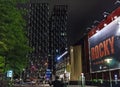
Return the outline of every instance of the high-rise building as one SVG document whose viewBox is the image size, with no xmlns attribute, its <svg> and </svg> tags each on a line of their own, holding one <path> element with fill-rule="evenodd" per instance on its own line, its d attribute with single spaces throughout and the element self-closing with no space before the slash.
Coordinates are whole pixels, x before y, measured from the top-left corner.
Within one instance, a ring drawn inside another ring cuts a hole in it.
<svg viewBox="0 0 120 87">
<path fill-rule="evenodd" d="M 31 46 L 34 50 L 29 54 L 30 62 L 30 66 L 34 66 L 38 69 L 40 70 L 42 69 L 46 69 L 47 65 L 48 56 L 49 52 L 49 37 L 50 39 L 49 34 L 49 7 L 48 3 L 31 3 L 29 4 L 28 23 L 28 32 L 29 42 L 30 48 Z"/>
<path fill-rule="evenodd" d="M 68 58 L 66 56 L 59 59 L 58 59 L 60 55 L 61 55 L 65 52 L 66 52 L 68 47 L 67 44 L 68 46 L 67 39 L 67 24 L 68 10 L 68 6 L 66 5 L 55 5 L 53 8 L 53 10 L 51 14 L 50 23 L 50 46 L 51 50 L 50 53 L 52 56 L 51 55 L 52 62 L 53 60 L 52 67 L 53 71 L 55 71 L 54 73 L 58 74 L 59 72 L 59 74 L 62 73 L 64 72 L 66 63 L 66 59 L 64 58 Z M 62 69 L 62 72 L 61 71 Z"/>
<path fill-rule="evenodd" d="M 28 14 L 26 20 L 27 18 L 28 24 L 28 31 L 29 44 L 34 50 L 28 54 L 29 60 L 29 67 L 30 69 L 29 74 L 32 75 L 37 76 L 41 74 L 41 75 L 45 75 L 46 73 L 46 69 L 48 69 L 54 74 L 60 70 L 63 69 L 65 69 L 66 62 L 67 62 L 66 58 L 69 58 L 65 56 L 59 60 L 57 60 L 57 56 L 58 57 L 64 53 L 66 51 L 67 51 L 68 46 L 67 39 L 67 23 L 68 9 L 68 5 L 64 4 L 57 3 L 57 5 L 46 1 L 41 0 L 34 0 L 36 1 L 30 0 L 29 4 L 28 2 L 27 4 Z M 59 63 L 61 63 L 63 64 L 58 67 L 57 67 Z M 33 74 L 34 73 L 36 74 Z"/>
</svg>

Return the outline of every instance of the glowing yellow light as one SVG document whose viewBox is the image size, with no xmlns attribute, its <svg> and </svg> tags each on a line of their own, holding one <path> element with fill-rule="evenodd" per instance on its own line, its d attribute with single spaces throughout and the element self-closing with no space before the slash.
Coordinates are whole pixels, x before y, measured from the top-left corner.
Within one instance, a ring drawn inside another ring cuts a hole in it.
<svg viewBox="0 0 120 87">
<path fill-rule="evenodd" d="M 112 59 L 106 59 L 104 60 L 108 63 L 110 63 Z"/>
</svg>

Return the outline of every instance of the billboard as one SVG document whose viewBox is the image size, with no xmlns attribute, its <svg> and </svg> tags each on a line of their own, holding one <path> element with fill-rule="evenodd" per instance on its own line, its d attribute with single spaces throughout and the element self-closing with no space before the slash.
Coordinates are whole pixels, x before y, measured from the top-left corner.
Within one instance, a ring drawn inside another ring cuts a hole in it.
<svg viewBox="0 0 120 87">
<path fill-rule="evenodd" d="M 113 21 L 101 30 L 88 39 L 89 45 L 89 51 L 90 67 L 90 71 L 93 72 L 97 72 L 104 71 L 110 69 L 108 70 L 119 69 L 120 67 L 120 17 L 119 17 Z M 106 62 L 106 60 L 110 59 L 109 60 L 111 61 Z"/>
</svg>

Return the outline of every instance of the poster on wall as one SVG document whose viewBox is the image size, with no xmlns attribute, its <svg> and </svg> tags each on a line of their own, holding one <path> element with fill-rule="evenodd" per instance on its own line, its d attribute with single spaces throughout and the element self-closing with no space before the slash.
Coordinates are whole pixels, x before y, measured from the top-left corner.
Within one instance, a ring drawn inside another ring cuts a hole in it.
<svg viewBox="0 0 120 87">
<path fill-rule="evenodd" d="M 103 72 L 101 71 L 111 70 L 120 69 L 120 17 L 119 17 L 113 21 L 106 26 L 101 30 L 92 36 L 88 39 L 89 45 L 89 51 L 90 67 L 90 71 L 93 72 L 101 72 L 99 71 Z"/>
</svg>

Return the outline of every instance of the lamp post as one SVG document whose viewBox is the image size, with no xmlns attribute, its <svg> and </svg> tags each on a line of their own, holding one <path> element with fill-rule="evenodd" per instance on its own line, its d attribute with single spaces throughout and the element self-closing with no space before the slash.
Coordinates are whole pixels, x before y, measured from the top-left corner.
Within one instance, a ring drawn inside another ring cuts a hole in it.
<svg viewBox="0 0 120 87">
<path fill-rule="evenodd" d="M 110 64 L 112 60 L 113 59 L 105 59 L 106 62 L 108 66 L 109 78 L 110 87 L 112 87 L 112 81 L 110 68 Z"/>
</svg>

